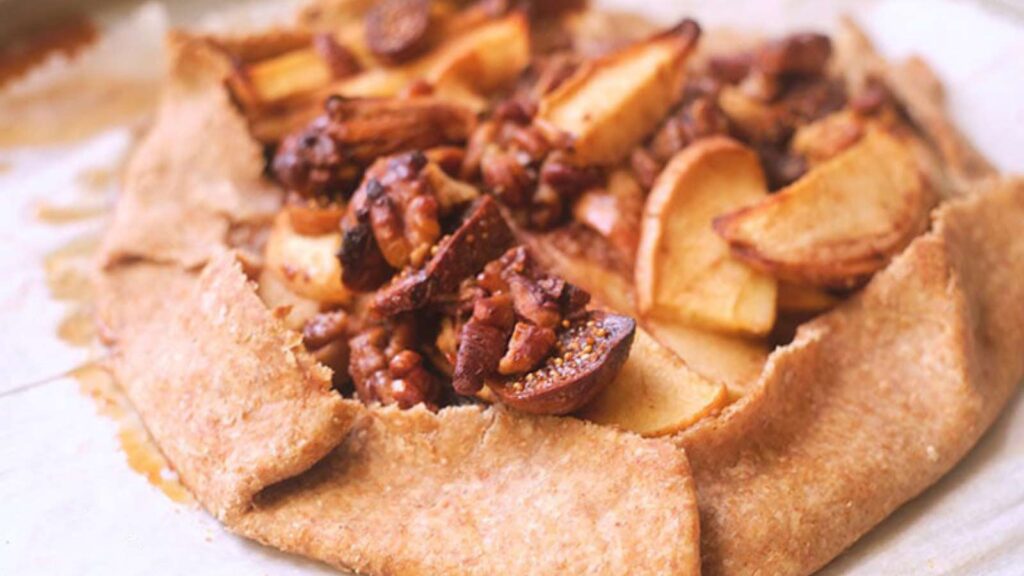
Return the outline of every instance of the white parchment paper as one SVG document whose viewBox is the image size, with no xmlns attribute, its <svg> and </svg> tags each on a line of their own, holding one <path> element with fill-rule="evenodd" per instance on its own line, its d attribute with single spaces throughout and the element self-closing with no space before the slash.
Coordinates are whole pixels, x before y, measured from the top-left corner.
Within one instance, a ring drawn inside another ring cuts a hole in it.
<svg viewBox="0 0 1024 576">
<path fill-rule="evenodd" d="M 69 304 L 52 300 L 45 282 L 45 256 L 74 238 L 94 233 L 101 220 L 56 227 L 39 222 L 35 216 L 40 206 L 80 200 L 86 174 L 117 169 L 134 141 L 131 129 L 109 130 L 73 145 L 0 151 L 0 459 L 0 575 L 221 574 L 331 574 L 325 567 L 268 550 L 230 535 L 191 503 L 176 503 L 129 467 L 117 437 L 118 424 L 98 414 L 94 401 L 82 394 L 76 381 L 58 376 L 86 361 L 96 351 L 70 347 L 54 336 Z M 1003 171 L 1024 173 L 1024 17 L 1010 9 L 966 2 L 919 0 L 840 1 L 784 0 L 643 2 L 610 0 L 598 4 L 645 12 L 668 24 L 683 15 L 695 15 L 704 26 L 729 25 L 778 32 L 793 28 L 830 28 L 839 13 L 851 13 L 866 27 L 883 52 L 892 57 L 922 53 L 945 80 L 956 120 Z M 974 451 L 947 478 L 901 509 L 823 571 L 827 575 L 972 574 L 1017 575 L 1024 573 L 1024 395 L 1019 394 Z M 22 84 L 29 91 L 78 66 L 89 66 L 158 83 L 161 40 L 169 16 L 160 6 L 151 6 L 103 15 L 110 32 L 95 52 L 70 65 L 57 63 Z M 194 21 L 209 6 L 188 2 L 173 6 L 174 20 Z M 92 191 L 95 202 L 109 202 L 117 183 L 111 181 L 106 190 Z M 227 19 L 206 17 L 206 21 L 222 25 Z M 258 15 L 273 15 L 276 10 L 261 8 Z M 0 118 L 7 112 L 0 96 Z"/>
</svg>

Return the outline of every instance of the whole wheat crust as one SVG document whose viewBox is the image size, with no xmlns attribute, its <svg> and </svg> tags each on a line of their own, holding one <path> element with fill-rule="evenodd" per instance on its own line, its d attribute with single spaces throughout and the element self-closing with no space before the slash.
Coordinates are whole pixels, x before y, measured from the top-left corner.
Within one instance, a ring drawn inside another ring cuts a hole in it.
<svg viewBox="0 0 1024 576">
<path fill-rule="evenodd" d="M 233 229 L 265 221 L 278 208 L 279 196 L 260 178 L 263 160 L 220 83 L 227 63 L 205 40 L 179 35 L 171 37 L 172 71 L 157 120 L 128 167 L 125 189 L 104 246 L 98 317 L 112 348 L 110 366 L 156 441 L 199 502 L 235 532 L 273 546 L 359 572 L 386 574 L 807 574 L 827 563 L 874 525 L 947 472 L 980 437 L 1024 377 L 1024 251 L 1024 180 L 984 180 L 991 169 L 956 137 L 933 98 L 914 107 L 965 198 L 947 202 L 934 216 L 932 227 L 854 298 L 801 328 L 794 343 L 776 350 L 749 394 L 716 417 L 705 419 L 674 439 L 645 439 L 571 418 L 527 417 L 496 408 L 452 407 L 435 414 L 421 408 L 405 411 L 365 406 L 331 391 L 329 375 L 256 295 L 227 239 Z"/>
</svg>

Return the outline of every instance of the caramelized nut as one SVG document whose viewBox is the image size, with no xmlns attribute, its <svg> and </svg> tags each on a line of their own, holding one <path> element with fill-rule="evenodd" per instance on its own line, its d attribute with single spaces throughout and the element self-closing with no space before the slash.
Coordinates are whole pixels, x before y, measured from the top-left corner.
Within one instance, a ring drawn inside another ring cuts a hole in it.
<svg viewBox="0 0 1024 576">
<path fill-rule="evenodd" d="M 811 33 L 800 33 L 791 35 L 776 41 L 767 43 L 759 49 L 756 57 L 758 68 L 772 75 L 799 75 L 814 76 L 819 75 L 823 72 L 832 52 L 831 40 L 826 35 Z"/>
<path fill-rule="evenodd" d="M 556 341 L 556 335 L 554 330 L 524 322 L 520 322 L 516 324 L 509 342 L 507 351 L 498 364 L 498 372 L 505 376 L 529 372 L 548 356 Z"/>
<path fill-rule="evenodd" d="M 306 322 L 303 328 L 303 340 L 308 350 L 316 350 L 328 344 L 341 338 L 345 335 L 349 324 L 349 319 L 347 313 L 341 310 L 319 313 Z"/>
</svg>

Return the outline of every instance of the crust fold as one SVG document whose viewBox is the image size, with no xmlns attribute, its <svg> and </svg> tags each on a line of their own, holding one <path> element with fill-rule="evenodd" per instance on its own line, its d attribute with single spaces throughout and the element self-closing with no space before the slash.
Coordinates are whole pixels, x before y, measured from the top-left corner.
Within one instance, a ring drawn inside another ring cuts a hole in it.
<svg viewBox="0 0 1024 576">
<path fill-rule="evenodd" d="M 103 323 L 108 336 L 113 339 L 112 369 L 116 378 L 163 451 L 197 499 L 219 519 L 230 519 L 247 509 L 254 495 L 267 486 L 303 472 L 341 442 L 362 406 L 343 399 L 331 389 L 330 374 L 305 351 L 299 336 L 286 330 L 257 297 L 232 253 L 217 255 L 198 277 L 175 267 L 146 264 L 124 266 L 105 276 L 101 284 Z"/>
<path fill-rule="evenodd" d="M 706 420 L 680 436 L 695 473 L 701 509 L 703 573 L 707 574 L 808 574 L 827 563 L 892 511 L 936 481 L 968 451 L 994 419 L 1024 375 L 1024 244 L 1018 235 L 1024 216 L 1024 180 L 988 183 L 970 199 L 953 202 L 939 211 L 932 232 L 918 239 L 859 295 L 840 308 L 802 327 L 794 343 L 774 353 L 755 389 L 716 420 Z"/>
<path fill-rule="evenodd" d="M 666 441 L 650 441 L 573 419 L 521 417 L 499 409 L 449 408 L 436 415 L 423 410 L 375 409 L 338 450 L 303 476 L 268 489 L 256 499 L 256 507 L 233 527 L 238 532 L 283 549 L 317 558 L 343 568 L 372 574 L 415 575 L 698 574 L 696 497 L 685 456 Z"/>
<path fill-rule="evenodd" d="M 229 67 L 226 57 L 201 40 L 181 35 L 172 35 L 169 41 L 172 56 L 170 78 L 153 126 L 134 153 L 127 167 L 123 190 L 101 249 L 101 261 L 106 266 L 133 259 L 180 264 L 188 269 L 202 265 L 225 244 L 228 233 L 233 224 L 268 220 L 279 207 L 281 194 L 261 178 L 263 162 L 261 149 L 249 134 L 245 120 L 232 106 L 221 82 Z"/>
</svg>

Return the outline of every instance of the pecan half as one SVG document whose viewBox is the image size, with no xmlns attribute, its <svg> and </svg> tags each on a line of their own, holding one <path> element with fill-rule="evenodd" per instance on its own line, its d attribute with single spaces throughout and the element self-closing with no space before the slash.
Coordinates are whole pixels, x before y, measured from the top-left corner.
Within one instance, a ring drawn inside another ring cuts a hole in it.
<svg viewBox="0 0 1024 576">
<path fill-rule="evenodd" d="M 395 324 L 372 326 L 363 330 L 350 340 L 351 357 L 349 369 L 358 397 L 365 403 L 397 404 L 403 410 L 422 403 L 435 410 L 441 391 L 439 379 L 427 369 L 420 353 L 415 350 L 415 327 L 408 321 L 400 321 Z"/>
<path fill-rule="evenodd" d="M 482 388 L 485 378 L 497 371 L 504 352 L 506 343 L 515 321 L 513 311 L 511 298 L 506 294 L 499 294 L 494 296 L 480 299 L 474 303 L 473 314 L 460 331 L 453 378 L 453 386 L 456 392 L 463 395 L 473 394 Z"/>
<path fill-rule="evenodd" d="M 348 332 L 350 328 L 350 319 L 347 312 L 340 310 L 317 313 L 305 323 L 302 333 L 305 346 L 317 361 L 333 370 L 332 380 L 335 388 L 341 388 L 346 385 L 349 377 L 347 370 L 350 359 L 350 352 L 348 338 Z"/>
</svg>

